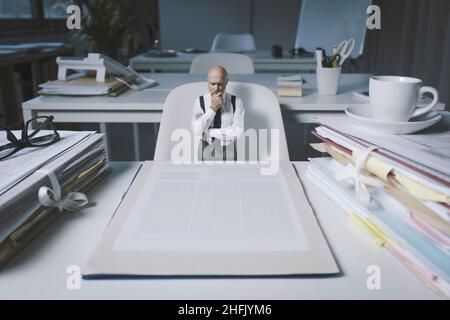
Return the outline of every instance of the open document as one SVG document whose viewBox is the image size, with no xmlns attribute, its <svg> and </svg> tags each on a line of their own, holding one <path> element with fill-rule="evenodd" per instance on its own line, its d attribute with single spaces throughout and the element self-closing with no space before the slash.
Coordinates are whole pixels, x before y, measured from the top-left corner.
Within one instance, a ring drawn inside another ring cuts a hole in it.
<svg viewBox="0 0 450 320">
<path fill-rule="evenodd" d="M 261 174 L 261 165 L 239 164 L 227 164 L 217 165 L 209 164 L 177 166 L 169 162 L 146 162 L 143 166 L 112 220 L 85 269 L 84 276 L 131 275 L 157 276 L 162 275 L 263 275 L 312 274 L 335 274 L 339 271 L 306 197 L 295 171 L 290 163 L 282 163 L 277 174 L 266 176 Z"/>
</svg>

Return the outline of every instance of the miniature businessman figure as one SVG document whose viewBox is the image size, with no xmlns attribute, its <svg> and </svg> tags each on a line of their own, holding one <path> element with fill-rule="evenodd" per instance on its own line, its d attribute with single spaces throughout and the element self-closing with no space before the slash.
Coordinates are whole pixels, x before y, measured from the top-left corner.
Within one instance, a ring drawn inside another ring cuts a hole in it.
<svg viewBox="0 0 450 320">
<path fill-rule="evenodd" d="M 220 66 L 214 66 L 208 72 L 208 85 L 209 93 L 203 95 L 196 99 L 193 108 L 193 112 L 192 127 L 195 135 L 202 135 L 202 142 L 199 149 L 199 160 L 236 160 L 236 146 L 235 142 L 242 134 L 244 130 L 244 116 L 245 112 L 242 100 L 237 97 L 226 92 L 226 88 L 228 83 L 228 74 L 224 67 Z"/>
</svg>

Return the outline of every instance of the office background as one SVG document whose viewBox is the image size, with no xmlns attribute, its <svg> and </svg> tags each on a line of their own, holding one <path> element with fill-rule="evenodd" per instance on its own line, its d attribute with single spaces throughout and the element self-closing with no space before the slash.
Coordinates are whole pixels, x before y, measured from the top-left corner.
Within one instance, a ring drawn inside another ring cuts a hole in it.
<svg viewBox="0 0 450 320">
<path fill-rule="evenodd" d="M 254 35 L 257 49 L 269 49 L 276 44 L 289 51 L 294 46 L 301 4 L 301 0 L 227 0 L 136 0 L 121 2 L 131 8 L 139 8 L 133 29 L 137 36 L 133 48 L 124 51 L 124 60 L 149 49 L 155 39 L 159 39 L 163 49 L 181 49 L 189 47 L 209 49 L 214 35 L 220 32 L 229 33 L 250 33 Z M 397 74 L 422 78 L 425 84 L 437 87 L 441 100 L 449 111 L 450 71 L 450 0 L 373 0 L 381 9 L 381 30 L 371 30 L 366 33 L 364 55 L 345 65 L 344 72 L 383 74 Z M 0 39 L 2 44 L 24 42 L 73 41 L 73 34 L 65 28 L 65 13 L 58 10 L 58 5 L 74 2 L 69 0 L 0 0 Z M 20 89 L 22 100 L 28 100 L 37 93 L 29 86 L 30 70 L 26 64 L 13 65 L 19 87 L 13 88 L 10 82 L 0 79 L 0 125 L 17 127 L 21 120 L 21 109 L 19 101 L 8 101 L 8 91 Z M 132 127 L 125 124 L 112 124 L 107 127 L 112 140 L 110 153 L 113 160 L 129 160 L 133 159 Z M 306 146 L 305 133 L 309 131 L 304 125 L 287 123 L 286 128 L 291 160 L 304 160 L 312 151 Z M 155 139 L 153 129 L 150 125 L 140 124 L 142 159 L 152 159 Z M 56 69 L 50 59 L 46 66 L 42 81 L 56 77 Z M 97 125 L 85 125 L 67 124 L 60 127 L 68 129 L 98 129 Z M 5 10 L 9 7 L 14 7 L 16 11 L 9 14 Z M 0 65 L 0 69 L 11 67 Z M 75 50 L 74 54 L 83 54 Z"/>
</svg>

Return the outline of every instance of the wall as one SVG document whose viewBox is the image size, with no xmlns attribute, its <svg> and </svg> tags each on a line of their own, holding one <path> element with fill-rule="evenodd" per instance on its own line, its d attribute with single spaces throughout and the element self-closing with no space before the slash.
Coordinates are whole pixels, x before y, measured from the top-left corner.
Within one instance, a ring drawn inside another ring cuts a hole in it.
<svg viewBox="0 0 450 320">
<path fill-rule="evenodd" d="M 250 10 L 250 0 L 229 0 L 225 1 L 213 0 L 164 0 L 159 2 L 159 14 L 161 41 L 163 48 L 167 49 L 174 48 L 179 49 L 191 47 L 205 49 L 209 49 L 216 34 L 221 32 L 234 33 L 248 33 L 250 30 L 249 20 Z"/>
<path fill-rule="evenodd" d="M 257 49 L 270 49 L 273 44 L 281 45 L 287 50 L 294 46 L 300 6 L 300 0 L 229 0 L 225 1 L 217 0 L 164 0 L 158 2 L 161 42 L 164 49 L 178 49 L 191 47 L 205 49 L 209 49 L 216 33 L 252 33 L 255 37 Z"/>
<path fill-rule="evenodd" d="M 294 47 L 297 30 L 298 20 L 301 5 L 301 1 L 297 0 L 279 0 L 275 1 L 271 0 L 253 0 L 251 3 L 251 33 L 254 35 L 256 44 L 258 49 L 271 49 L 273 44 L 281 45 L 285 50 L 289 50 Z"/>
</svg>

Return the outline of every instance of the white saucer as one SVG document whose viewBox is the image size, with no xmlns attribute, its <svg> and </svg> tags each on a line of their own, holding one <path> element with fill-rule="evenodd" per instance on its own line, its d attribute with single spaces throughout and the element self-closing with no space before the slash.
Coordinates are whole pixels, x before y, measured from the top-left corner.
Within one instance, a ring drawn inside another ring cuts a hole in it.
<svg viewBox="0 0 450 320">
<path fill-rule="evenodd" d="M 371 112 L 369 107 L 353 106 L 346 109 L 346 113 L 352 120 L 352 122 L 364 129 L 372 132 L 397 135 L 404 134 L 411 134 L 425 129 L 435 124 L 441 120 L 442 116 L 436 111 L 431 111 L 423 115 L 412 118 L 407 122 L 392 122 L 377 120 L 371 118 Z"/>
</svg>

